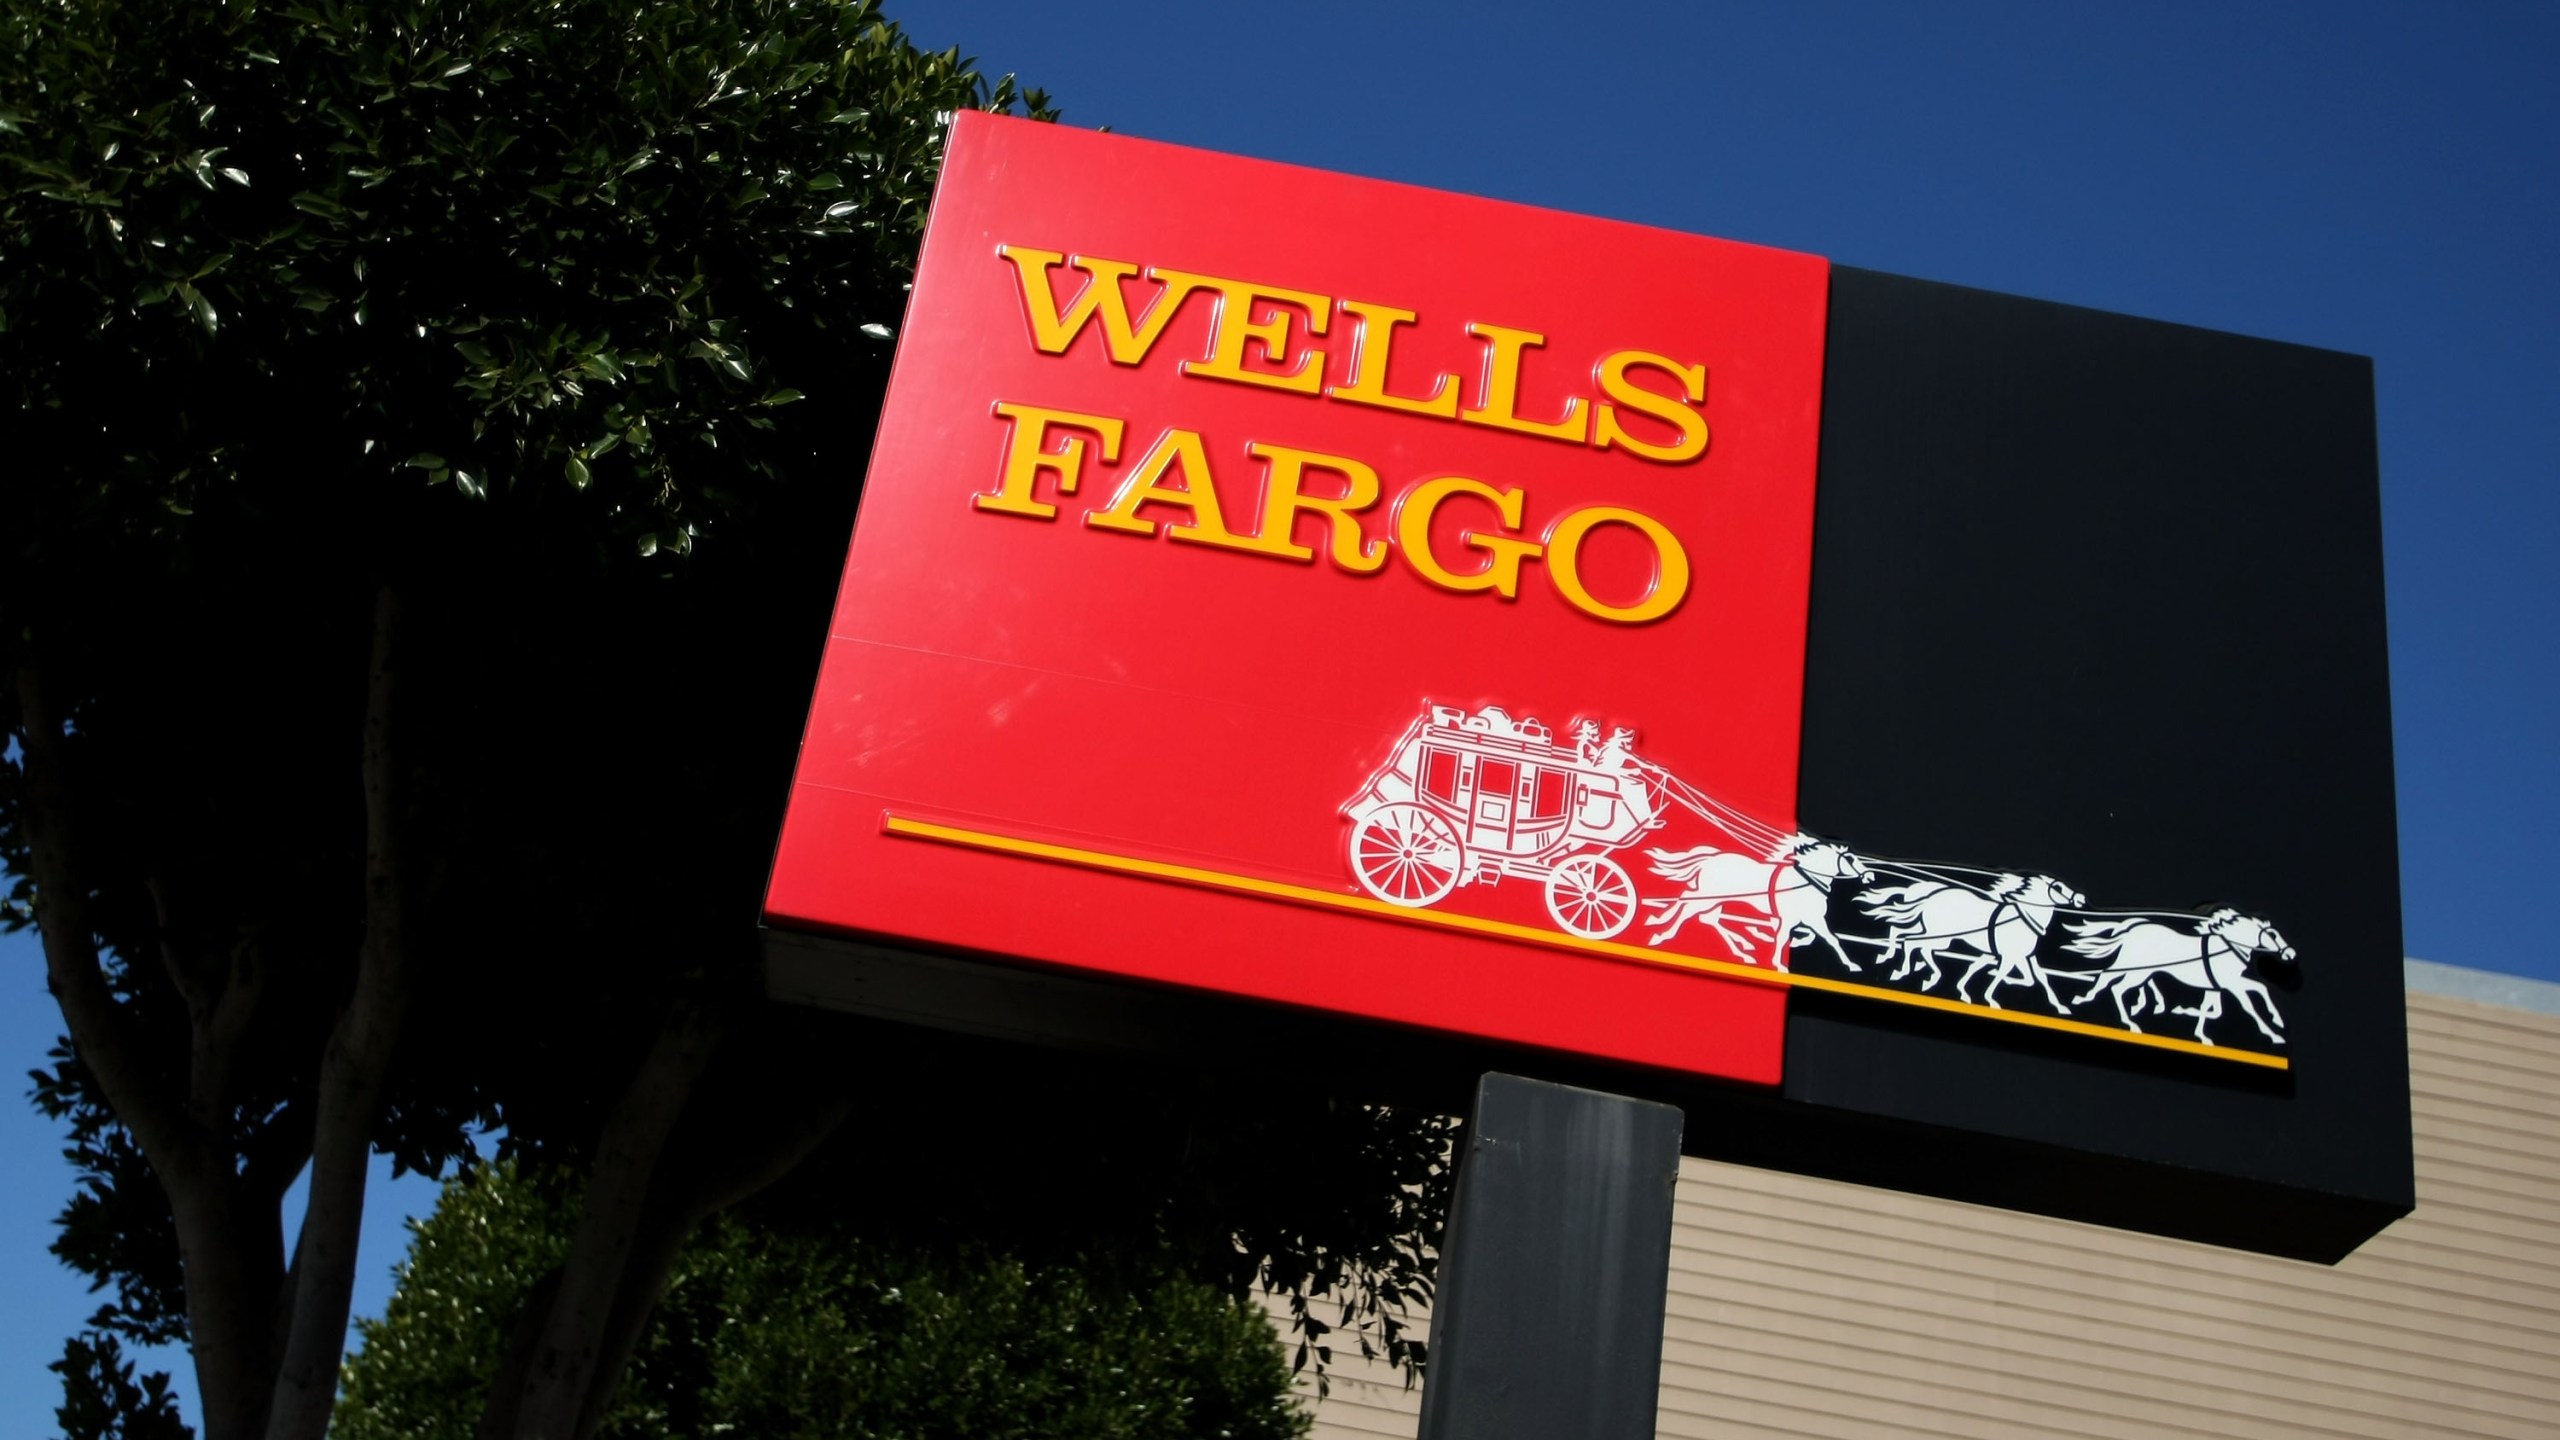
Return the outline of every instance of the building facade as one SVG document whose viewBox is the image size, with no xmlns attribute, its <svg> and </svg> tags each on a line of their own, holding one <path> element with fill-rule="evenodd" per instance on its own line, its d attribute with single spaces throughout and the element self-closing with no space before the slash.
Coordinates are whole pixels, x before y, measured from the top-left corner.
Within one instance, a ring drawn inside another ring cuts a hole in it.
<svg viewBox="0 0 2560 1440">
<path fill-rule="evenodd" d="M 1682 1163 L 1656 1433 L 1664 1437 L 2161 1437 L 2560 1436 L 2560 986 L 2411 961 L 2407 996 L 2419 1207 L 2334 1268 L 1691 1158 Z M 1413 1436 L 1420 1399 L 1391 1370 L 1341 1358 L 1314 1408 L 1318 1440 Z"/>
</svg>

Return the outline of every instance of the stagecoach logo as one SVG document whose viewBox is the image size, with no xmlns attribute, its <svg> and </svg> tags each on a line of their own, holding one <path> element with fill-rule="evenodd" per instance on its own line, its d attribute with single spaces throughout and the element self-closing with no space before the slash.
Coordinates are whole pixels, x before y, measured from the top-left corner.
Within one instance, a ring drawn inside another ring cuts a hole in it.
<svg viewBox="0 0 2560 1440">
<path fill-rule="evenodd" d="M 1509 879 L 1537 888 L 1538 910 L 1565 947 L 1714 968 L 1744 966 L 1793 984 L 2265 1061 L 2285 1044 L 2284 1021 L 2257 966 L 2293 966 L 2297 954 L 2270 923 L 2226 908 L 2203 913 L 2093 909 L 2085 895 L 2055 877 L 1859 855 L 1841 843 L 1777 829 L 1698 790 L 1637 751 L 1635 730 L 1579 719 L 1560 740 L 1546 724 L 1490 706 L 1474 711 L 1433 704 L 1404 732 L 1387 760 L 1345 804 L 1349 868 L 1359 888 L 1385 905 L 1421 912 Z"/>
</svg>

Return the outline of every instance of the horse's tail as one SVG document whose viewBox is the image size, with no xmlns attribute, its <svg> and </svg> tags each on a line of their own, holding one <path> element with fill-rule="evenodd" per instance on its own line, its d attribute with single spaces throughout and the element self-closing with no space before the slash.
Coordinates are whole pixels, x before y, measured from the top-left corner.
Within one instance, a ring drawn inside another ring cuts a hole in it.
<svg viewBox="0 0 2560 1440">
<path fill-rule="evenodd" d="M 2068 942 L 2066 948 L 2072 953 L 2093 958 L 2106 959 L 2119 954 L 2131 931 L 2140 926 L 2154 922 L 2140 918 L 2081 923 L 2073 922 L 2067 926 L 2077 938 Z"/>
<path fill-rule="evenodd" d="M 1858 907 L 1869 917 L 1883 920 L 1890 924 L 1902 924 L 1915 920 L 1936 888 L 1913 884 L 1879 889 L 1859 898 Z"/>
<path fill-rule="evenodd" d="M 1684 885 L 1694 881 L 1708 860 L 1724 852 L 1713 846 L 1700 846 L 1677 852 L 1660 849 L 1649 849 L 1645 852 L 1650 862 L 1650 868 L 1659 876 Z"/>
</svg>

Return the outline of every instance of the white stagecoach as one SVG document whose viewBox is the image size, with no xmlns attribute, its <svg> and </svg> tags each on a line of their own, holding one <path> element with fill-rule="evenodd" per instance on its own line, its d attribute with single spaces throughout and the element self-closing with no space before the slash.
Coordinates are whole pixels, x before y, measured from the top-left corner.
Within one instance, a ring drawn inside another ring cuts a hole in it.
<svg viewBox="0 0 2560 1440">
<path fill-rule="evenodd" d="M 1632 733 L 1622 728 L 1603 742 L 1590 724 L 1560 745 L 1545 724 L 1489 706 L 1471 714 L 1458 707 L 1433 705 L 1400 738 L 1390 759 L 1348 804 L 1350 865 L 1360 887 L 1379 900 L 1408 909 L 1435 905 L 1464 883 L 1493 883 L 1508 875 L 1543 882 L 1545 906 L 1556 924 L 1573 935 L 1600 940 L 1622 934 L 1637 916 L 1638 896 L 1630 872 L 1610 855 L 1662 827 L 1667 806 L 1678 805 L 1706 816 L 1709 802 L 1664 770 L 1632 754 Z"/>
</svg>

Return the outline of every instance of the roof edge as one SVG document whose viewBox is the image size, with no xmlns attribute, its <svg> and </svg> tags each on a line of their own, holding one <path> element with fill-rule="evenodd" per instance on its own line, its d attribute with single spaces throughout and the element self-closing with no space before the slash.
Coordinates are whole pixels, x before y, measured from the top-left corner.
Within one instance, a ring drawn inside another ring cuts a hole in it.
<svg viewBox="0 0 2560 1440">
<path fill-rule="evenodd" d="M 2409 991 L 2541 1014 L 2560 1015 L 2560 983 L 2409 958 L 2403 961 L 2407 987 Z"/>
</svg>

